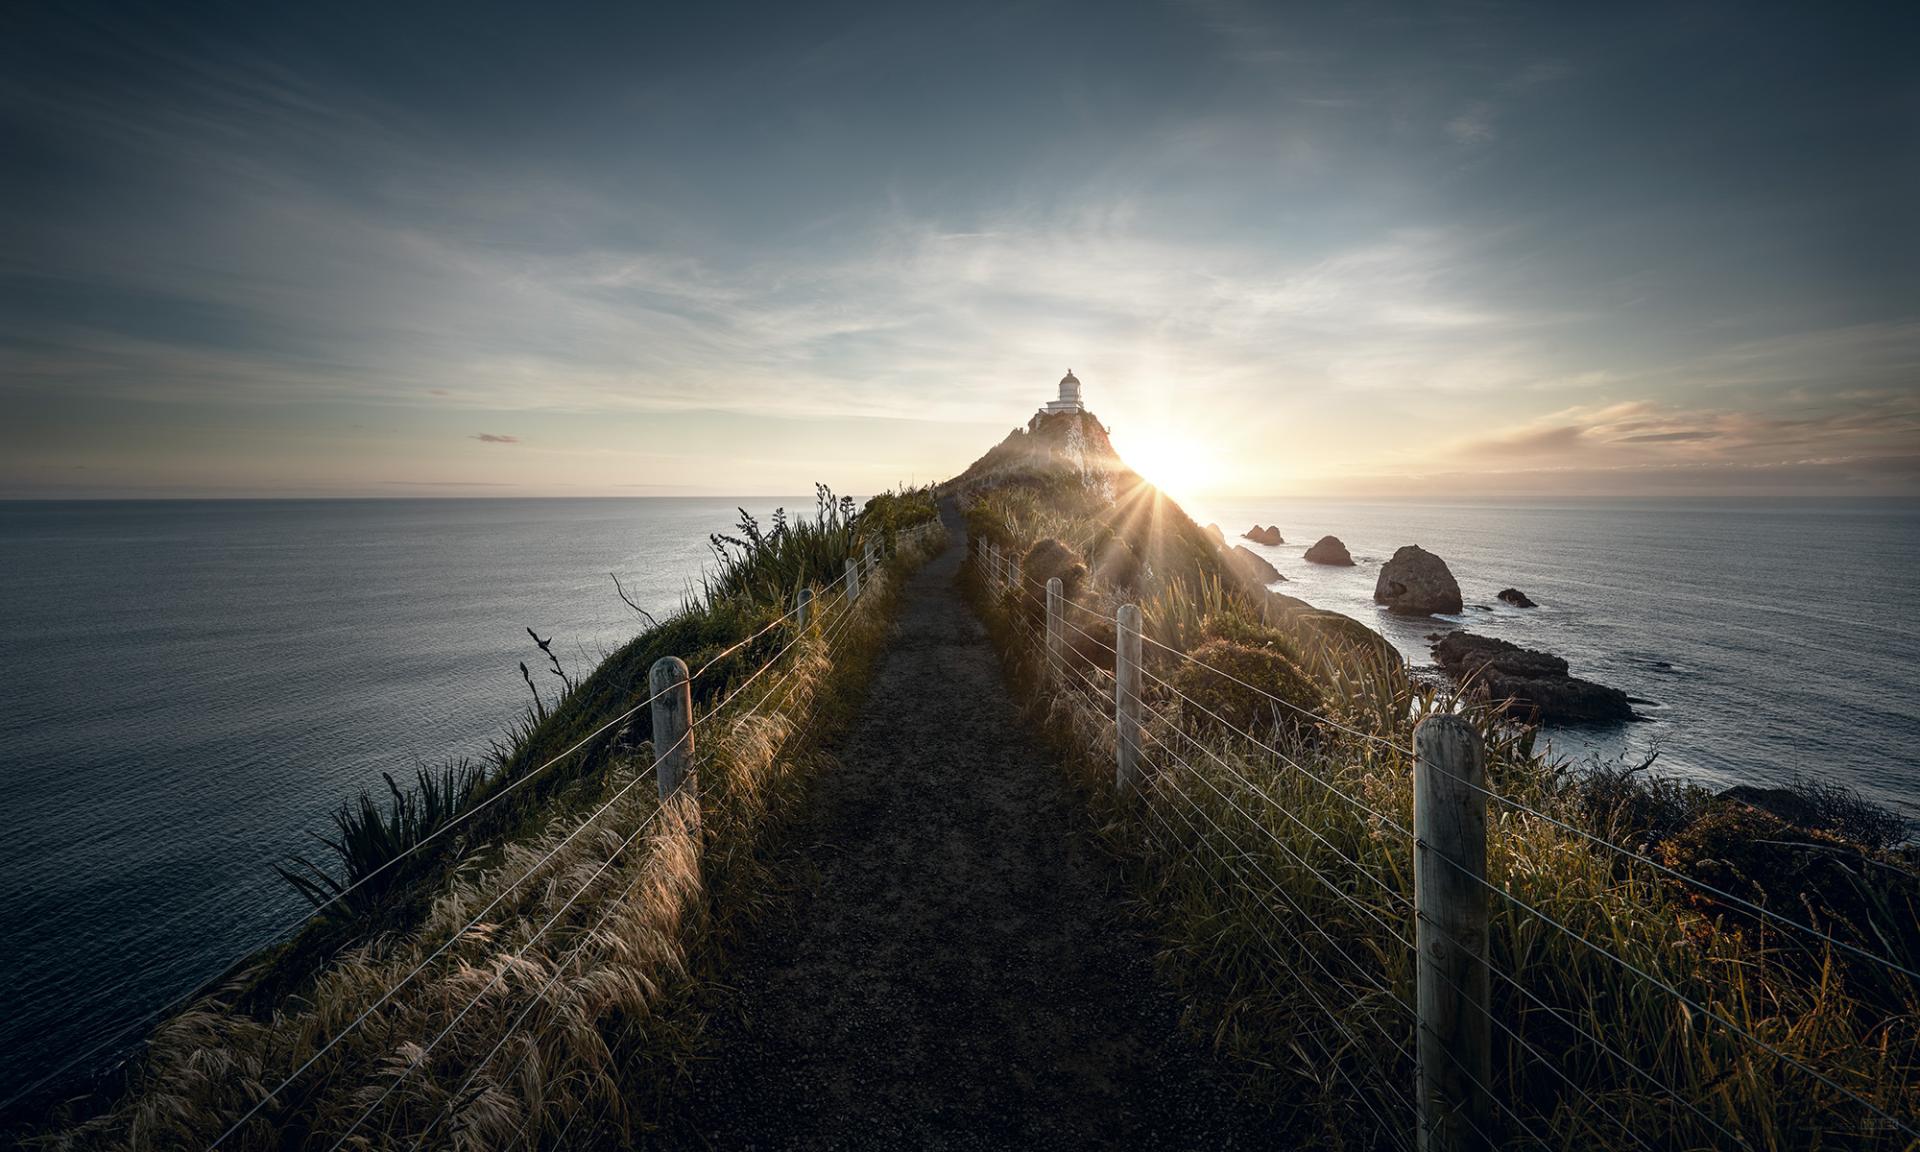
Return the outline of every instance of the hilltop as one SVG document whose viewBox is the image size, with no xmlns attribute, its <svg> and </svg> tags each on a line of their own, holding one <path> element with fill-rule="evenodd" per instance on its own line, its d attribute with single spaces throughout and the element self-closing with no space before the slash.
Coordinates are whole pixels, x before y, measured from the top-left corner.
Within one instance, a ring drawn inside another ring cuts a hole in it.
<svg viewBox="0 0 1920 1152">
<path fill-rule="evenodd" d="M 1265 622 L 1285 630 L 1323 637 L 1345 647 L 1374 653 L 1379 659 L 1399 662 L 1398 654 L 1377 632 L 1350 617 L 1268 589 L 1261 573 L 1235 560 L 1231 547 L 1201 528 L 1177 503 L 1127 465 L 1111 444 L 1106 426 L 1092 412 L 1038 413 L 1026 429 L 1015 429 L 960 474 L 938 488 L 970 509 L 995 501 L 996 513 L 969 524 L 984 539 L 1004 537 L 993 521 L 1004 513 L 1057 531 L 1093 567 L 1135 567 L 1158 587 L 1181 586 L 1196 592 L 1227 589 L 1252 602 Z"/>
</svg>

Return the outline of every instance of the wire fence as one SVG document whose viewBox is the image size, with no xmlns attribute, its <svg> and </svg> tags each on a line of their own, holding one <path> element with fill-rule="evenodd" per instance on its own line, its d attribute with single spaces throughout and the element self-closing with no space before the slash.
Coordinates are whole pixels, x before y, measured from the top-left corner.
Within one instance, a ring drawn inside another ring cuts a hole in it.
<svg viewBox="0 0 1920 1152">
<path fill-rule="evenodd" d="M 1114 743 L 1114 788 L 1127 819 L 1165 875 L 1195 877 L 1202 904 L 1238 907 L 1244 914 L 1207 921 L 1219 956 L 1250 947 L 1272 966 L 1263 983 L 1305 1026 L 1283 1044 L 1388 1147 L 1920 1147 L 1920 1040 L 1914 1018 L 1920 984 L 1907 984 L 1906 1012 L 1844 1003 L 1863 1023 L 1864 1058 L 1834 1058 L 1848 1047 L 1817 1010 L 1843 998 L 1836 959 L 1903 980 L 1920 979 L 1910 960 L 1761 904 L 1495 788 L 1478 731 L 1454 715 L 1427 716 L 1405 734 L 1360 728 L 1141 632 L 1138 613 L 1109 616 L 1066 599 L 1058 579 L 1040 582 L 995 544 L 981 541 L 973 563 L 1053 702 L 1094 715 Z M 1714 952 L 1713 933 L 1742 931 L 1723 922 L 1657 923 L 1660 885 L 1794 940 L 1817 961 L 1807 982 L 1814 1005 L 1763 1003 L 1764 981 L 1741 965 L 1779 960 L 1763 948 L 1730 958 Z M 1229 717 L 1182 687 L 1186 668 L 1265 703 L 1275 722 L 1263 731 Z M 1525 867 L 1538 843 L 1610 895 L 1607 917 L 1557 898 L 1548 866 Z M 1358 765 L 1412 777 L 1393 811 Z M 1130 743 L 1148 771 L 1128 779 Z M 1663 948 L 1691 958 L 1676 967 Z"/>
</svg>

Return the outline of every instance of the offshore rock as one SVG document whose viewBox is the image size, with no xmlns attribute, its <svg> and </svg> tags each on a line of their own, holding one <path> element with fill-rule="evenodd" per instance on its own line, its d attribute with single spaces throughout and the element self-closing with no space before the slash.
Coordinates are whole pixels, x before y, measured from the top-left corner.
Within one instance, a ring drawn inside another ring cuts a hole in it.
<svg viewBox="0 0 1920 1152">
<path fill-rule="evenodd" d="M 1267 546 L 1275 546 L 1285 543 L 1277 525 L 1262 527 L 1256 523 L 1242 537 Z"/>
<path fill-rule="evenodd" d="M 1397 615 L 1459 614 L 1463 607 L 1459 586 L 1445 562 L 1439 557 L 1414 544 L 1398 549 L 1392 558 L 1383 565 L 1376 584 L 1373 599 Z"/>
<path fill-rule="evenodd" d="M 1510 712 L 1527 719 L 1572 722 L 1614 721 L 1637 718 L 1625 692 L 1569 675 L 1567 661 L 1551 654 L 1522 648 L 1504 640 L 1459 631 L 1448 634 L 1431 646 L 1436 661 L 1458 681 L 1471 678 L 1476 689 L 1490 699 L 1504 704 Z"/>
<path fill-rule="evenodd" d="M 1497 599 L 1512 606 L 1524 608 L 1538 607 L 1536 603 L 1523 592 L 1514 588 L 1506 588 L 1497 593 Z"/>
<path fill-rule="evenodd" d="M 1307 562 L 1332 566 L 1354 566 L 1354 561 L 1348 549 L 1340 539 L 1331 535 L 1322 537 L 1306 550 L 1304 558 Z"/>
</svg>

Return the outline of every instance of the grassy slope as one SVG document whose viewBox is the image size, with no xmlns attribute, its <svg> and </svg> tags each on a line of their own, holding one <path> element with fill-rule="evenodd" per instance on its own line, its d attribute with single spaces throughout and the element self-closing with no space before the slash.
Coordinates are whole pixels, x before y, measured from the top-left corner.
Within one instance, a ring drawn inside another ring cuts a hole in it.
<svg viewBox="0 0 1920 1152">
<path fill-rule="evenodd" d="M 1397 1143 L 1411 1121 L 1402 1098 L 1413 1081 L 1411 859 L 1411 727 L 1423 714 L 1461 710 L 1485 736 L 1495 791 L 1566 823 L 1656 854 L 1667 864 L 1917 968 L 1915 877 L 1903 856 L 1624 772 L 1585 778 L 1533 755 L 1531 735 L 1455 694 L 1417 685 L 1360 628 L 1244 585 L 1182 512 L 1104 450 L 1088 457 L 1089 435 L 1053 424 L 1012 437 L 947 486 L 963 498 L 974 531 L 1051 573 L 1078 561 L 1088 567 L 1068 616 L 1093 635 L 1073 639 L 1064 682 L 1049 682 L 1033 639 L 1039 604 L 1028 591 L 975 590 L 1015 675 L 1036 699 L 1035 718 L 1099 810 L 1165 940 L 1164 970 L 1194 998 L 1194 1022 L 1258 1070 L 1271 1102 L 1316 1125 L 1333 1147 Z M 1905 977 L 1766 923 L 1537 817 L 1497 804 L 1490 813 L 1490 879 L 1524 903 L 1779 1050 L 1771 1055 L 1510 901 L 1496 898 L 1491 932 L 1498 1097 L 1518 1115 L 1503 1118 L 1502 1138 L 1513 1145 L 1711 1147 L 1746 1141 L 1757 1147 L 1904 1146 L 1907 1141 L 1864 1108 L 1783 1060 L 1797 1059 L 1910 1124 L 1920 1115 L 1915 988 Z M 1147 644 L 1150 785 L 1130 804 L 1113 796 L 1110 658 L 1101 644 L 1116 604 L 1139 601 L 1150 641 L 1307 677 L 1308 688 L 1280 675 L 1262 685 L 1350 728 L 1310 722 Z M 1101 547 L 1117 533 L 1143 563 L 1141 573 L 1101 563 Z M 1170 684 L 1237 723 L 1240 733 L 1172 695 Z"/>
<path fill-rule="evenodd" d="M 877 496 L 857 518 L 824 494 L 820 516 L 770 533 L 743 524 L 744 541 L 716 541 L 722 559 L 699 600 L 632 640 L 558 698 L 529 711 L 461 804 L 486 808 L 385 871 L 404 839 L 368 833 L 367 821 L 391 823 L 419 794 L 396 797 L 391 811 L 344 808 L 340 857 L 319 865 L 335 889 L 369 873 L 376 879 L 314 919 L 292 942 L 255 956 L 182 1012 L 161 1023 L 104 1105 L 85 1101 L 41 1119 L 37 1141 L 60 1147 L 204 1147 L 291 1071 L 315 1061 L 222 1147 L 328 1147 L 373 1103 L 357 1134 L 373 1147 L 459 1140 L 468 1147 L 507 1147 L 523 1135 L 599 1125 L 618 1136 L 647 1125 L 654 1098 L 690 1050 L 687 990 L 711 968 L 735 924 L 761 906 L 768 848 L 833 730 L 844 723 L 888 628 L 898 574 L 924 557 L 925 541 L 886 562 L 852 608 L 837 601 L 842 564 L 866 544 L 934 516 L 925 491 Z M 657 800 L 648 709 L 619 721 L 642 698 L 650 664 L 669 653 L 704 671 L 694 682 L 703 812 L 699 832 Z M 811 585 L 818 595 L 816 621 L 804 631 L 780 619 L 798 587 Z M 429 1057 L 417 1047 L 445 1033 Z"/>
</svg>

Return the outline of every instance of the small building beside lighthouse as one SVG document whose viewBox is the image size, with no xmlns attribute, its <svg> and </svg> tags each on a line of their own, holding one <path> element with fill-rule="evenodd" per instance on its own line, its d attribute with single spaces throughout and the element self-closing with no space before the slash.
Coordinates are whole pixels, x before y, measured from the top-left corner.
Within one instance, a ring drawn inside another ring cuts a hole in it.
<svg viewBox="0 0 1920 1152">
<path fill-rule="evenodd" d="M 1074 412 L 1084 412 L 1085 408 L 1082 398 L 1080 382 L 1070 369 L 1059 383 L 1058 398 L 1045 404 L 1039 411 L 1043 414 Z"/>
</svg>

